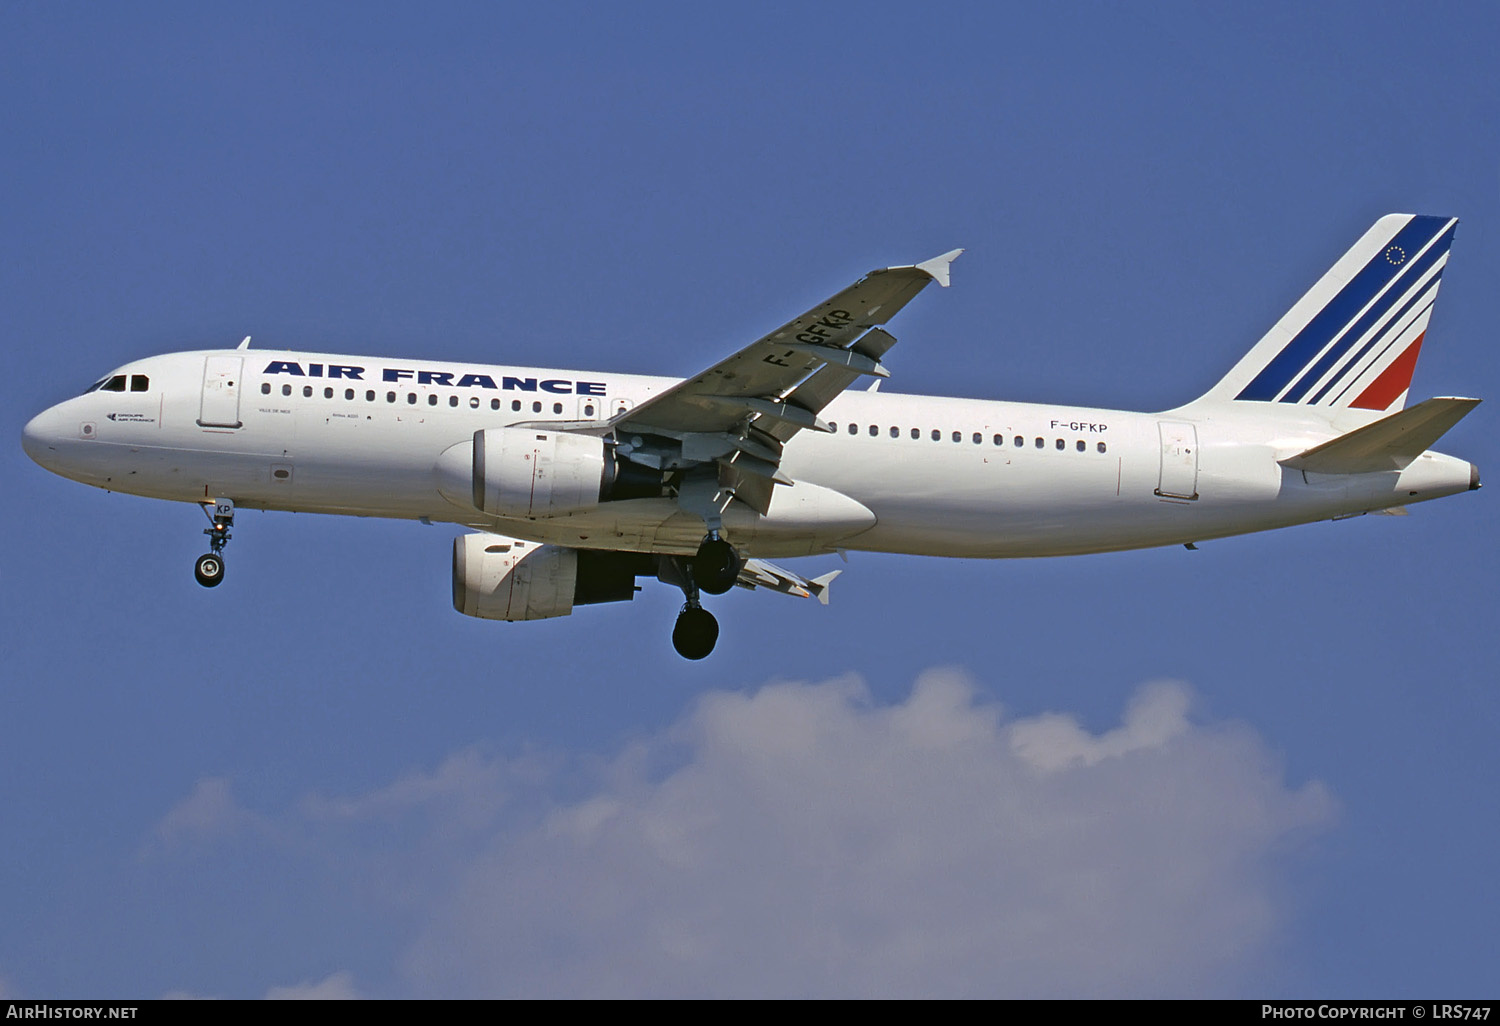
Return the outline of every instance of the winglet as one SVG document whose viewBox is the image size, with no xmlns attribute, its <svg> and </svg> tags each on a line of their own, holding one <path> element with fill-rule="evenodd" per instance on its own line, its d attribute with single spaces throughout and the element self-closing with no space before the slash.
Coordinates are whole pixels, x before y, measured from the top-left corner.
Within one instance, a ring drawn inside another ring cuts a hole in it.
<svg viewBox="0 0 1500 1026">
<path fill-rule="evenodd" d="M 916 269 L 920 270 L 926 273 L 942 287 L 948 287 L 950 283 L 950 264 L 963 253 L 965 249 L 959 248 L 915 265 Z"/>
<path fill-rule="evenodd" d="M 236 348 L 239 350 L 245 350 L 249 348 L 251 340 L 251 336 L 247 335 Z"/>
<path fill-rule="evenodd" d="M 809 589 L 821 604 L 828 605 L 829 601 L 829 586 L 833 580 L 839 576 L 844 570 L 840 569 L 813 579 L 809 583 Z"/>
</svg>

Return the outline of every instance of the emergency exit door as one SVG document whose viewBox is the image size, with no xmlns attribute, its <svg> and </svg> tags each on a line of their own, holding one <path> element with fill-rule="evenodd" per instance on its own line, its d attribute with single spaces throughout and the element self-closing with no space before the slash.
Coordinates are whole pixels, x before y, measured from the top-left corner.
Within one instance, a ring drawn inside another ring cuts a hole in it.
<svg viewBox="0 0 1500 1026">
<path fill-rule="evenodd" d="M 243 358 L 236 356 L 207 356 L 205 362 L 200 411 L 198 425 L 206 427 L 237 428 L 242 426 L 239 411 Z"/>
</svg>

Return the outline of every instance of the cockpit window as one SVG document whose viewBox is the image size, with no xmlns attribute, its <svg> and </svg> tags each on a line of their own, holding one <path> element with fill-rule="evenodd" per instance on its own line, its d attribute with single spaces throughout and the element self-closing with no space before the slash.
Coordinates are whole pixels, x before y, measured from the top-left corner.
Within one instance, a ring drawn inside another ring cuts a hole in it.
<svg viewBox="0 0 1500 1026">
<path fill-rule="evenodd" d="M 144 392 L 149 391 L 149 379 L 148 375 L 136 374 L 128 375 L 118 374 L 99 380 L 86 389 L 84 395 L 96 391 L 125 392 Z"/>
</svg>

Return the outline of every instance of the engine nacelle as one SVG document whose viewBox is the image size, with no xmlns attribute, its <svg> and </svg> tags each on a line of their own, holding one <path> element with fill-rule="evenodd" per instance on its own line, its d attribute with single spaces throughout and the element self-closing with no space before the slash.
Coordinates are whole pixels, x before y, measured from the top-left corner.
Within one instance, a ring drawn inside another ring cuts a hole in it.
<svg viewBox="0 0 1500 1026">
<path fill-rule="evenodd" d="M 509 621 L 530 620 L 570 615 L 574 606 L 633 599 L 636 575 L 655 572 L 649 556 L 627 553 L 597 552 L 517 540 L 494 534 L 474 533 L 454 539 L 453 598 L 455 610 L 474 617 Z"/>
<path fill-rule="evenodd" d="M 538 428 L 502 427 L 477 431 L 473 437 L 443 451 L 435 467 L 437 490 L 450 501 L 465 508 L 471 506 L 495 517 L 532 518 L 560 515 L 591 509 L 606 501 L 659 496 L 662 492 L 663 472 L 620 459 L 602 437 Z"/>
<path fill-rule="evenodd" d="M 474 506 L 491 515 L 511 517 L 538 517 L 591 508 L 599 504 L 609 483 L 606 477 L 607 458 L 602 438 L 556 431 L 515 428 L 496 428 L 477 431 L 473 439 L 472 494 Z"/>
</svg>

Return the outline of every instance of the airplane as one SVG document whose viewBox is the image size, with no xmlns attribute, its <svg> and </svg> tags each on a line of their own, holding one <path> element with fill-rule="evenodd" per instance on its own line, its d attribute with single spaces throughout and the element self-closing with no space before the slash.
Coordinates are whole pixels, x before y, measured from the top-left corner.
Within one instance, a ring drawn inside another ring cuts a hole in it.
<svg viewBox="0 0 1500 1026">
<path fill-rule="evenodd" d="M 977 558 L 1059 556 L 1181 544 L 1367 513 L 1403 513 L 1408 505 L 1480 487 L 1476 466 L 1428 448 L 1481 401 L 1447 396 L 1405 406 L 1457 219 L 1391 214 L 1374 224 L 1207 393 L 1175 409 L 1154 413 L 881 392 L 887 354 L 897 341 L 882 327 L 930 283 L 947 288 L 958 249 L 918 264 L 879 269 L 696 376 L 687 379 L 249 348 L 178 352 L 129 362 L 28 422 L 23 447 L 42 468 L 98 488 L 202 505 L 210 551 L 196 559 L 195 577 L 205 588 L 219 585 L 236 509 L 250 508 L 447 522 L 470 529 L 453 541 L 453 603 L 459 613 L 516 622 L 568 615 L 578 606 L 630 600 L 643 576 L 679 587 L 685 600 L 671 637 L 679 655 L 700 660 L 714 650 L 720 627 L 701 599 L 742 585 L 827 602 L 834 572 L 810 580 L 770 559 L 865 551 Z"/>
</svg>

